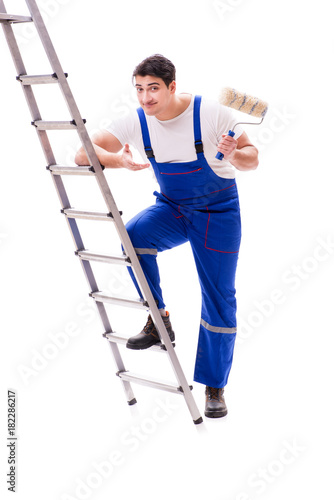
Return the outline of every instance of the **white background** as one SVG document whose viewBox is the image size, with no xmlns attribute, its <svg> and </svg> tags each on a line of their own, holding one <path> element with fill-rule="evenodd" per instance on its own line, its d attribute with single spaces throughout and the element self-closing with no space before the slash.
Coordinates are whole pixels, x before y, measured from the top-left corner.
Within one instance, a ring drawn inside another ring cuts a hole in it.
<svg viewBox="0 0 334 500">
<path fill-rule="evenodd" d="M 7 492 L 7 389 L 17 390 L 17 499 L 56 500 L 123 498 L 182 498 L 226 500 L 329 498 L 333 495 L 331 452 L 333 444 L 332 365 L 334 247 L 332 164 L 333 73 L 331 67 L 333 44 L 332 20 L 329 1 L 190 0 L 162 2 L 136 1 L 39 0 L 45 21 L 89 131 L 103 126 L 137 107 L 130 76 L 135 65 L 148 55 L 160 52 L 176 64 L 178 90 L 216 98 L 222 86 L 231 86 L 268 101 L 270 109 L 262 126 L 244 128 L 260 150 L 260 166 L 255 172 L 237 173 L 243 224 L 243 237 L 237 279 L 239 334 L 232 371 L 226 393 L 229 414 L 226 419 L 206 420 L 202 426 L 194 426 L 182 398 L 135 385 L 134 389 L 139 405 L 128 407 L 103 333 L 67 228 L 43 157 L 4 37 L 0 35 L 1 69 L 0 169 L 1 357 L 0 425 L 1 495 Z M 159 256 L 163 289 L 177 337 L 177 352 L 189 382 L 192 378 L 200 310 L 199 285 L 188 245 Z M 154 179 L 149 171 L 135 172 L 108 171 L 106 175 L 125 221 L 153 201 Z M 158 354 L 123 351 L 127 368 L 175 380 L 166 360 Z M 15 27 L 30 75 L 51 72 L 39 55 L 38 39 L 27 26 Z M 97 199 L 95 191 L 89 195 L 89 183 L 95 180 L 69 181 L 70 199 L 76 208 L 90 209 Z M 103 282 L 112 291 L 134 295 L 124 271 L 97 268 Z M 68 119 L 51 87 L 38 90 L 45 119 Z M 111 310 L 117 328 L 134 333 L 145 324 L 146 313 Z M 72 161 L 79 141 L 70 133 L 54 138 L 59 163 Z M 9 13 L 27 14 L 24 1 L 5 2 Z M 194 395 L 201 412 L 205 409 L 203 387 L 194 383 Z M 110 249 L 114 244 L 103 222 L 101 244 Z M 99 237 L 87 225 L 87 247 L 92 250 Z"/>
</svg>

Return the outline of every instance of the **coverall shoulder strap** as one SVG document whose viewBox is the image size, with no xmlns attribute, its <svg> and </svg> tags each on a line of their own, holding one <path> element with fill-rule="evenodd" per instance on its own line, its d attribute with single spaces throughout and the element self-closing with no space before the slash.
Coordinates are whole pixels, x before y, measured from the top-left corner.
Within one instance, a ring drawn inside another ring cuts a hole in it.
<svg viewBox="0 0 334 500">
<path fill-rule="evenodd" d="M 154 158 L 154 154 L 151 145 L 150 137 L 148 129 L 146 117 L 144 112 L 142 108 L 137 108 L 137 112 L 139 117 L 141 127 L 142 135 L 144 146 L 145 151 L 148 158 Z"/>
<path fill-rule="evenodd" d="M 194 128 L 194 132 L 195 146 L 197 154 L 199 153 L 203 153 L 203 147 L 201 135 L 200 111 L 201 101 L 201 96 L 196 95 L 194 99 L 193 120 Z"/>
</svg>

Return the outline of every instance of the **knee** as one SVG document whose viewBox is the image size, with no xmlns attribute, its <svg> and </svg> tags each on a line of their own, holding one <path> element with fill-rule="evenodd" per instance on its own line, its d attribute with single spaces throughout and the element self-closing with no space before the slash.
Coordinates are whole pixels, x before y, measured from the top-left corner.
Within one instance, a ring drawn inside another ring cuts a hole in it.
<svg viewBox="0 0 334 500">
<path fill-rule="evenodd" d="M 128 221 L 130 222 L 126 223 L 125 227 L 130 237 L 131 239 L 133 234 L 134 234 L 134 230 L 135 226 L 132 221 Z"/>
<path fill-rule="evenodd" d="M 145 241 L 146 241 L 147 229 L 146 225 L 141 222 L 140 219 L 132 219 L 125 226 L 130 238 L 132 243 L 134 247 L 141 247 Z"/>
</svg>

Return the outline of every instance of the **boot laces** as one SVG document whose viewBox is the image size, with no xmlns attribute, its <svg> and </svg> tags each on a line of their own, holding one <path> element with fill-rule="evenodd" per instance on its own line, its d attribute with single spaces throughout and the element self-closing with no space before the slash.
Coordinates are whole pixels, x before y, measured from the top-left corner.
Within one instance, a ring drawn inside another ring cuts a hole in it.
<svg viewBox="0 0 334 500">
<path fill-rule="evenodd" d="M 219 394 L 220 389 L 218 388 L 208 387 L 208 396 L 210 400 L 214 400 L 219 401 L 220 393 Z"/>
<path fill-rule="evenodd" d="M 154 325 L 150 314 L 148 317 L 148 318 L 147 322 L 143 329 L 144 332 L 146 333 L 150 333 L 152 329 L 153 326 L 154 328 Z"/>
</svg>

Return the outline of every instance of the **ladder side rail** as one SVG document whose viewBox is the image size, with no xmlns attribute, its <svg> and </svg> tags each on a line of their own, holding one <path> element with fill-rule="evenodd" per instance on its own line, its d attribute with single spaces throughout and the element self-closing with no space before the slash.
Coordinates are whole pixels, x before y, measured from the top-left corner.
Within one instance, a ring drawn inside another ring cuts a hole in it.
<svg viewBox="0 0 334 500">
<path fill-rule="evenodd" d="M 103 303 L 94 301 L 96 305 L 102 325 L 106 332 L 112 333 L 112 329 L 106 309 Z M 126 369 L 118 347 L 115 343 L 108 342 L 112 353 L 116 368 L 118 372 L 126 372 Z M 129 405 L 135 404 L 136 400 L 130 382 L 124 379 L 121 379 L 122 385 Z"/>
<path fill-rule="evenodd" d="M 115 362 L 115 364 L 118 370 L 118 372 L 124 373 L 128 370 L 125 369 L 123 361 L 118 346 L 114 343 L 108 342 Z M 123 379 L 121 379 L 122 384 L 126 395 L 126 399 L 127 399 L 129 405 L 136 403 L 136 401 L 132 388 L 130 381 Z"/>
</svg>

